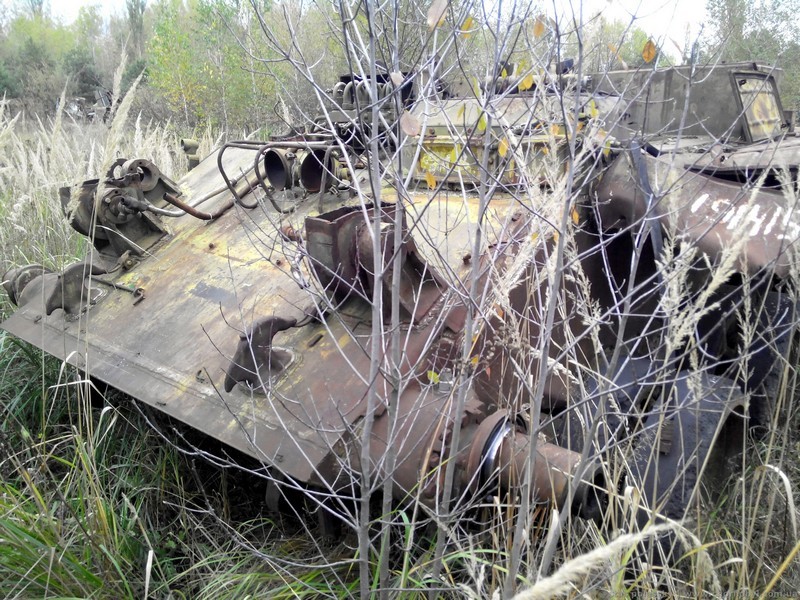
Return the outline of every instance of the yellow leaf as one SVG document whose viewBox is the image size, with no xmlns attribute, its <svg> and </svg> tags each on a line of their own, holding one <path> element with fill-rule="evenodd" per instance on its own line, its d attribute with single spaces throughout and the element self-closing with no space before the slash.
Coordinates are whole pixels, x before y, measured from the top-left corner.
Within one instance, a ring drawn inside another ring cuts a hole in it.
<svg viewBox="0 0 800 600">
<path fill-rule="evenodd" d="M 557 231 L 555 231 L 553 235 L 553 238 L 556 243 L 558 242 L 559 238 L 559 232 Z"/>
<path fill-rule="evenodd" d="M 460 32 L 461 36 L 465 38 L 470 35 L 474 26 L 474 20 L 471 16 L 467 16 L 460 28 Z"/>
<path fill-rule="evenodd" d="M 506 68 L 503 68 L 501 71 L 501 77 L 505 78 L 509 76 L 508 75 Z"/>
<path fill-rule="evenodd" d="M 431 384 L 438 384 L 440 381 L 440 376 L 436 372 L 432 370 L 428 370 L 427 373 L 428 378 Z"/>
<path fill-rule="evenodd" d="M 485 113 L 482 113 L 479 118 L 477 126 L 478 131 L 482 132 L 486 130 L 487 126 L 487 119 Z"/>
<path fill-rule="evenodd" d="M 541 149 L 541 150 L 544 155 L 548 155 L 549 153 L 549 149 L 545 146 L 544 145 Z"/>
<path fill-rule="evenodd" d="M 506 138 L 503 138 L 500 142 L 498 146 L 498 153 L 501 157 L 505 157 L 508 151 L 508 142 Z"/>
<path fill-rule="evenodd" d="M 456 115 L 456 119 L 460 119 L 464 116 L 465 112 L 465 104 L 461 104 L 458 110 Z"/>
<path fill-rule="evenodd" d="M 432 30 L 440 26 L 444 23 L 448 5 L 448 0 L 434 0 L 430 6 L 427 15 L 427 24 L 429 29 Z"/>
<path fill-rule="evenodd" d="M 425 174 L 425 179 L 429 189 L 435 189 L 436 185 L 436 180 L 433 174 L 429 171 L 428 170 Z"/>
<path fill-rule="evenodd" d="M 456 164 L 458 160 L 458 152 L 456 146 L 454 145 L 450 153 L 449 154 L 449 160 L 451 164 Z"/>
<path fill-rule="evenodd" d="M 478 80 L 477 77 L 473 77 L 472 80 L 472 88 L 473 92 L 476 97 L 480 97 L 480 85 Z"/>
<path fill-rule="evenodd" d="M 656 58 L 657 52 L 657 48 L 654 42 L 650 38 L 645 45 L 642 53 L 642 57 L 646 63 L 650 63 Z"/>
<path fill-rule="evenodd" d="M 535 20 L 533 26 L 533 34 L 535 38 L 539 38 L 543 36 L 545 32 L 545 17 L 539 15 Z"/>
<path fill-rule="evenodd" d="M 478 366 L 479 358 L 476 354 L 476 356 L 473 356 L 470 360 L 470 364 L 474 367 Z"/>
<path fill-rule="evenodd" d="M 518 86 L 520 91 L 525 91 L 533 87 L 534 83 L 534 78 L 532 73 L 530 73 L 524 77 Z"/>
<path fill-rule="evenodd" d="M 580 220 L 580 216 L 576 208 L 573 207 L 571 214 L 572 221 L 575 226 L 579 225 Z"/>
<path fill-rule="evenodd" d="M 592 98 L 590 101 L 589 108 L 590 116 L 592 119 L 596 119 L 599 115 L 599 111 L 596 104 L 595 100 Z"/>
<path fill-rule="evenodd" d="M 616 55 L 618 52 L 616 46 L 610 43 L 608 43 L 607 46 L 610 51 L 614 54 Z"/>
<path fill-rule="evenodd" d="M 539 236 L 538 233 L 533 233 L 531 236 L 531 240 L 532 242 L 536 242 L 537 241 Z"/>
</svg>

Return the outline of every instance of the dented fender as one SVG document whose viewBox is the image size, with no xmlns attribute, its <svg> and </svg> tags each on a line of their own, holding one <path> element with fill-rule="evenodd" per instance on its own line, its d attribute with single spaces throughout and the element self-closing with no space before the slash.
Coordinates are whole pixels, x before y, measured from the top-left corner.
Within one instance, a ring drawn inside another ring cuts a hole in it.
<svg viewBox="0 0 800 600">
<path fill-rule="evenodd" d="M 689 170 L 678 164 L 677 155 L 652 156 L 642 151 L 641 157 L 648 182 L 643 182 L 630 154 L 621 153 L 604 174 L 595 191 L 597 201 L 595 213 L 602 231 L 613 231 L 631 227 L 638 223 L 657 222 L 666 230 L 695 245 L 716 264 L 726 250 L 733 249 L 738 255 L 738 267 L 742 273 L 753 274 L 770 267 L 778 277 L 784 278 L 789 274 L 795 250 L 800 239 L 800 217 L 796 200 L 781 190 L 753 183 L 745 184 L 715 176 L 713 172 Z M 653 189 L 653 197 L 648 199 L 647 186 Z"/>
</svg>

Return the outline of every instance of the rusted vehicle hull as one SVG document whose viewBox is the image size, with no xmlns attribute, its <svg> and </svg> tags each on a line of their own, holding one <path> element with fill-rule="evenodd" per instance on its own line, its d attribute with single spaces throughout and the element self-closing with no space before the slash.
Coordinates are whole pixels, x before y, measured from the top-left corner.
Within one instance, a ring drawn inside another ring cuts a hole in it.
<svg viewBox="0 0 800 600">
<path fill-rule="evenodd" d="M 300 486 L 335 508 L 360 496 L 362 482 L 390 482 L 396 502 L 419 501 L 432 508 L 505 490 L 595 517 L 626 480 L 642 487 L 652 509 L 680 517 L 714 446 L 742 447 L 749 405 L 768 400 L 775 373 L 791 346 L 794 304 L 781 286 L 794 271 L 793 253 L 800 229 L 791 199 L 776 181 L 774 156 L 788 172 L 796 168 L 795 139 L 773 140 L 771 129 L 782 127 L 778 100 L 753 90 L 750 81 L 773 82 L 756 67 L 732 66 L 732 85 L 741 90 L 738 118 L 749 115 L 746 98 L 759 102 L 769 117 L 736 130 L 739 139 L 654 142 L 647 123 L 603 128 L 625 97 L 602 89 L 577 90 L 577 121 L 554 124 L 558 94 L 520 92 L 496 100 L 504 120 L 486 123 L 475 98 L 420 102 L 411 110 L 422 127 L 405 162 L 411 166 L 408 191 L 373 179 L 375 160 L 360 132 L 347 129 L 348 140 L 317 133 L 264 143 L 227 143 L 176 184 L 146 161 L 119 161 L 104 178 L 63 194 L 73 225 L 93 241 L 89 257 L 59 274 L 33 267 L 9 273 L 4 284 L 19 308 L 1 327 L 137 399 L 260 461 L 275 471 L 275 485 Z M 742 277 L 753 277 L 752 292 L 763 302 L 758 335 L 743 346 L 752 367 L 742 369 L 739 317 L 744 291 Z M 615 449 L 627 444 L 635 456 L 624 475 L 607 468 Z M 669 94 L 671 72 L 657 73 L 649 81 L 627 80 Z M 665 273 L 660 264 L 688 249 L 685 272 Z M 667 309 L 674 278 L 682 280 L 684 305 Z M 333 90 L 346 111 L 357 111 L 348 100 L 349 79 Z M 739 182 L 743 163 L 759 165 L 757 175 Z M 454 138 L 452 123 L 471 119 L 476 123 Z M 579 154 L 569 137 L 581 134 Z M 390 83 L 378 88 L 390 98 Z"/>
</svg>

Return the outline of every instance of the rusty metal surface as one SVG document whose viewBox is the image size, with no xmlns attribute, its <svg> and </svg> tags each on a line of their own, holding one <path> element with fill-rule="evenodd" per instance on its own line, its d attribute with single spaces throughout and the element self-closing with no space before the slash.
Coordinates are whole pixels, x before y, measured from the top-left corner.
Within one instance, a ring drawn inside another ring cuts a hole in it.
<svg viewBox="0 0 800 600">
<path fill-rule="evenodd" d="M 279 470 L 282 477 L 345 495 L 357 486 L 361 468 L 391 479 L 396 500 L 415 498 L 435 508 L 447 482 L 443 465 L 452 458 L 456 494 L 515 493 L 524 472 L 532 474 L 531 498 L 563 507 L 569 491 L 579 514 L 594 518 L 604 500 L 591 491 L 606 484 L 595 462 L 583 464 L 570 436 L 555 427 L 552 444 L 521 418 L 536 401 L 550 415 L 598 408 L 598 381 L 609 375 L 608 348 L 657 368 L 625 371 L 641 388 L 659 386 L 652 373 L 686 368 L 662 353 L 666 314 L 656 314 L 663 286 L 658 273 L 663 236 L 675 235 L 699 250 L 693 283 L 700 286 L 708 265 L 732 250 L 737 260 L 731 271 L 787 277 L 793 267 L 800 222 L 778 170 L 796 174 L 800 141 L 785 132 L 771 73 L 755 66 L 735 65 L 709 75 L 693 99 L 704 102 L 727 85 L 731 95 L 709 123 L 691 120 L 683 136 L 650 136 L 671 131 L 686 69 L 611 73 L 603 81 L 584 81 L 566 113 L 554 85 L 577 85 L 574 76 L 546 83 L 547 90 L 519 92 L 513 77 L 502 77 L 502 96 L 493 98 L 491 122 L 475 97 L 423 99 L 411 110 L 422 126 L 414 171 L 403 175 L 418 185 L 400 200 L 391 186 L 369 181 L 368 157 L 354 99 L 367 91 L 364 80 L 342 79 L 333 93 L 342 103 L 336 130 L 346 141 L 313 131 L 270 142 L 230 141 L 175 185 L 146 160 L 118 161 L 103 181 L 84 182 L 72 213 L 75 228 L 86 236 L 99 222 L 104 228 L 87 260 L 54 274 L 35 266 L 12 271 L 3 285 L 21 307 L 1 327 L 153 407 Z M 711 445 L 690 447 L 668 424 L 659 434 L 668 475 L 689 455 L 703 458 Z M 577 186 L 567 204 L 553 193 L 567 165 L 567 140 L 578 146 Z M 597 435 L 605 440 L 647 418 L 620 412 Z M 723 425 L 742 396 L 709 393 L 722 407 L 714 423 Z M 561 235 L 576 247 L 574 265 L 554 264 Z M 694 400 L 687 383 L 671 383 L 661 391 L 679 403 Z M 701 382 L 703 390 L 748 384 L 709 377 Z M 723 358 L 724 344 L 702 339 L 711 360 Z M 597 129 L 602 117 L 610 120 L 623 117 L 608 138 Z M 678 410 L 688 432 L 702 429 L 697 416 Z M 371 403 L 369 453 L 362 452 L 368 399 Z M 724 141 L 706 134 L 721 120 L 729 119 Z M 634 249 L 629 232 L 645 233 L 651 245 Z M 464 339 L 469 306 L 475 310 L 472 339 Z M 709 337 L 735 337 L 736 329 L 713 327 Z M 193 163 L 198 144 L 184 139 L 183 146 Z M 619 96 L 638 86 L 642 88 L 624 107 Z M 627 402 L 626 411 L 644 410 L 638 395 Z M 399 342 L 399 365 L 385 355 Z M 394 93 L 388 80 L 377 88 L 384 97 Z M 654 500 L 661 500 L 662 481 L 654 479 Z M 597 304 L 597 319 L 581 303 Z M 383 461 L 391 448 L 396 463 Z M 385 130 L 373 132 L 386 144 Z"/>
<path fill-rule="evenodd" d="M 701 173 L 687 171 L 674 165 L 682 156 L 665 155 L 657 158 L 642 153 L 647 175 L 656 195 L 649 201 L 638 172 L 627 155 L 620 155 L 605 174 L 597 189 L 598 213 L 603 229 L 621 229 L 646 220 L 656 220 L 666 229 L 693 243 L 715 262 L 728 250 L 738 254 L 738 268 L 751 274 L 768 267 L 780 277 L 787 277 L 794 263 L 800 232 L 800 214 L 792 196 L 768 187 L 749 186 Z"/>
<path fill-rule="evenodd" d="M 565 169 L 566 161 L 559 142 L 564 142 L 564 130 L 552 124 L 561 121 L 560 110 L 553 98 L 527 94 L 492 99 L 492 112 L 498 116 L 497 121 L 489 124 L 484 108 L 473 98 L 459 98 L 420 104 L 414 110 L 417 119 L 424 124 L 425 130 L 422 134 L 421 153 L 415 175 L 420 181 L 432 176 L 436 180 L 461 185 L 476 185 L 480 180 L 484 162 L 491 175 L 490 179 L 506 184 L 520 184 L 528 174 L 537 182 L 545 176 L 554 178 Z M 484 151 L 485 133 L 487 127 L 498 131 Z M 514 139 L 515 151 L 508 151 L 510 139 Z M 498 152 L 501 141 L 507 147 L 504 151 Z"/>
<path fill-rule="evenodd" d="M 289 328 L 275 335 L 272 348 L 288 350 L 288 357 L 278 377 L 268 385 L 268 395 L 241 384 L 225 390 L 225 375 L 240 343 L 240 335 L 265 317 L 302 320 L 312 299 L 291 274 L 298 258 L 298 246 L 284 238 L 276 224 L 303 231 L 303 219 L 318 207 L 309 201 L 292 215 L 279 215 L 263 203 L 253 211 L 235 207 L 209 225 L 187 216 L 166 221 L 170 233 L 148 252 L 149 256 L 113 280 L 118 287 L 143 288 L 146 300 L 135 303 L 130 291 L 91 283 L 99 298 L 88 310 L 68 319 L 60 309 L 49 316 L 36 298 L 26 303 L 2 325 L 4 329 L 87 371 L 109 384 L 261 460 L 277 466 L 290 477 L 311 482 L 320 479 L 315 470 L 349 436 L 364 413 L 369 371 L 371 306 L 356 298 L 344 302 L 337 318 Z M 426 210 L 418 209 L 418 235 L 427 247 L 447 234 L 442 246 L 453 262 L 446 275 L 451 279 L 463 276 L 466 271 L 460 252 L 467 246 L 478 199 L 441 195 L 433 202 L 425 195 Z M 426 344 L 442 325 L 433 318 L 426 323 L 405 329 L 406 371 L 428 367 L 418 360 Z M 203 196 L 219 184 L 214 156 L 208 158 L 179 183 L 187 198 Z M 226 156 L 228 172 L 245 171 L 253 154 L 230 151 Z M 497 235 L 514 203 L 500 200 L 493 212 Z M 223 194 L 202 205 L 206 211 L 228 202 L 229 194 Z M 386 381 L 376 383 L 379 397 L 389 397 L 392 391 Z M 497 236 L 488 230 L 487 240 L 491 244 Z"/>
<path fill-rule="evenodd" d="M 741 182 L 751 181 L 756 182 L 762 174 L 765 169 L 782 170 L 796 170 L 800 163 L 800 139 L 796 134 L 792 133 L 774 140 L 755 145 L 727 147 L 718 146 L 707 152 L 697 153 L 687 156 L 687 160 L 682 161 L 684 168 L 703 171 L 707 175 L 741 174 Z"/>
<path fill-rule="evenodd" d="M 751 132 L 746 114 L 750 104 L 743 104 L 738 83 L 743 77 L 759 77 L 771 90 L 782 77 L 782 71 L 772 66 L 750 63 L 730 63 L 719 69 L 716 65 L 687 65 L 658 69 L 644 69 L 625 71 L 610 71 L 590 78 L 589 89 L 608 97 L 607 122 L 613 124 L 612 134 L 619 139 L 629 139 L 638 135 L 648 139 L 675 136 L 682 125 L 680 136 L 697 136 L 729 142 L 750 142 L 760 139 L 756 132 Z M 778 100 L 776 98 L 776 112 L 781 126 L 787 124 Z"/>
</svg>

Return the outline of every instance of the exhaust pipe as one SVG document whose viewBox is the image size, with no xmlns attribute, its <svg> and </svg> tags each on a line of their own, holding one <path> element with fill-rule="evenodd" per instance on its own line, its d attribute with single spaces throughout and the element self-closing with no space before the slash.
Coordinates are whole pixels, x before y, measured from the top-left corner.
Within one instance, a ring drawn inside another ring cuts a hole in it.
<svg viewBox="0 0 800 600">
<path fill-rule="evenodd" d="M 307 191 L 313 193 L 318 192 L 330 183 L 339 179 L 338 168 L 338 162 L 332 155 L 333 149 L 329 147 L 295 151 L 282 148 L 270 148 L 264 153 L 263 166 L 266 177 L 273 189 L 277 191 L 289 190 L 299 184 Z"/>
<path fill-rule="evenodd" d="M 199 144 L 196 140 L 188 138 L 184 138 L 180 140 L 181 147 L 183 152 L 187 154 L 196 154 L 199 148 Z"/>
<path fill-rule="evenodd" d="M 306 153 L 300 162 L 299 177 L 301 185 L 309 192 L 318 192 L 337 178 L 336 172 L 338 165 L 338 161 L 332 156 L 331 147 L 327 149 L 315 149 Z"/>
<path fill-rule="evenodd" d="M 265 152 L 263 160 L 263 166 L 266 177 L 272 187 L 277 191 L 281 191 L 291 189 L 296 183 L 296 179 L 293 166 L 296 162 L 296 157 L 295 153 L 289 150 L 277 148 L 270 148 Z"/>
<path fill-rule="evenodd" d="M 199 165 L 200 160 L 198 152 L 199 144 L 196 140 L 185 138 L 180 140 L 181 149 L 186 156 L 189 163 L 188 167 L 190 171 L 194 168 Z"/>
</svg>

